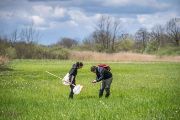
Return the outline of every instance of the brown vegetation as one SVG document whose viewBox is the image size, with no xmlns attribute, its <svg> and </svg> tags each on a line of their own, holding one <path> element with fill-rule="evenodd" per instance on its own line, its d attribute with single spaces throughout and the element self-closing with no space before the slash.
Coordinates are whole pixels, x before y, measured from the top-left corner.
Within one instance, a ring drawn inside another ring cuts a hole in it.
<svg viewBox="0 0 180 120">
<path fill-rule="evenodd" d="M 6 64 L 9 60 L 6 56 L 0 56 L 0 65 L 2 65 Z"/>
<path fill-rule="evenodd" d="M 78 60 L 93 61 L 110 61 L 114 62 L 125 61 L 150 61 L 148 62 L 153 61 L 167 61 L 176 62 L 180 62 L 180 56 L 161 56 L 160 58 L 160 56 L 144 54 L 132 53 L 120 52 L 122 53 L 112 53 L 110 54 L 106 53 L 102 53 L 86 51 L 81 51 L 83 52 L 77 51 L 72 51 L 70 55 L 70 59 L 74 60 Z"/>
</svg>

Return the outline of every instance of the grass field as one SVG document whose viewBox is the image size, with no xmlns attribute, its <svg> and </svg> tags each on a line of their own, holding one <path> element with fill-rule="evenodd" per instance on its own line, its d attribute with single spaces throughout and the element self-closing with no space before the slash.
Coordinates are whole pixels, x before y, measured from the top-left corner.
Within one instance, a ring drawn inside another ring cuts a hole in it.
<svg viewBox="0 0 180 120">
<path fill-rule="evenodd" d="M 0 72 L 0 119 L 3 120 L 17 119 L 24 120 L 172 120 L 180 120 L 180 63 L 156 62 L 152 62 L 144 63 L 146 62 L 124 63 L 107 63 L 111 66 L 113 75 L 113 81 L 111 91 L 111 95 L 108 99 L 104 98 L 99 99 L 97 94 L 101 83 L 93 84 L 91 82 L 95 77 L 95 75 L 89 71 L 90 65 L 96 65 L 99 63 L 88 62 L 84 62 L 85 66 L 80 70 L 78 72 L 77 83 L 84 85 L 84 87 L 81 94 L 75 96 L 73 100 L 68 100 L 69 88 L 68 86 L 63 86 L 58 79 L 44 72 L 47 70 L 61 77 L 65 75 L 69 70 L 73 62 L 71 61 L 45 60 L 14 60 L 9 64 L 9 68 L 3 68 Z"/>
</svg>

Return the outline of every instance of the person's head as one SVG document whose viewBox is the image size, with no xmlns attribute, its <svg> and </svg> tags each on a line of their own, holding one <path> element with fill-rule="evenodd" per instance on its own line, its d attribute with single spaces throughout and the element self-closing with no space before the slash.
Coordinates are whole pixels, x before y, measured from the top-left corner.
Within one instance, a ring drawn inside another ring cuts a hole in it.
<svg viewBox="0 0 180 120">
<path fill-rule="evenodd" d="M 81 62 L 76 62 L 77 68 L 79 69 L 83 67 L 83 63 Z"/>
<path fill-rule="evenodd" d="M 90 68 L 91 72 L 96 73 L 96 66 L 91 66 L 91 70 Z"/>
</svg>

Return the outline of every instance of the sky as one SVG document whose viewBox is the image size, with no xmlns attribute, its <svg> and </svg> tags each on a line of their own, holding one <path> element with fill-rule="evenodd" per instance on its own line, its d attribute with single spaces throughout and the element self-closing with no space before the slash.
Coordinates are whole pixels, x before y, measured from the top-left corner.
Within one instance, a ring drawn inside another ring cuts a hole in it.
<svg viewBox="0 0 180 120">
<path fill-rule="evenodd" d="M 134 34 L 139 28 L 146 28 L 150 31 L 153 26 L 158 24 L 165 25 L 167 21 L 173 18 L 180 18 L 180 0 L 0 0 L 0 35 L 10 35 L 16 29 L 20 30 L 20 29 L 24 28 L 33 23 L 35 29 L 39 32 L 41 36 L 38 42 L 40 44 L 49 45 L 55 43 L 62 38 L 66 37 L 74 39 L 81 41 L 86 38 L 94 31 L 97 24 L 102 15 L 109 16 L 113 19 L 120 20 L 121 28 L 123 32 Z"/>
</svg>

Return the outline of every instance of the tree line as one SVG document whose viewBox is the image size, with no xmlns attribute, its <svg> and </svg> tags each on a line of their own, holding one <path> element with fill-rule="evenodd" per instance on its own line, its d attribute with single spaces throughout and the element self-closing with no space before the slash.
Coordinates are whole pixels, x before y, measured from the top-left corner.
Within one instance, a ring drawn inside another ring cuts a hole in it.
<svg viewBox="0 0 180 120">
<path fill-rule="evenodd" d="M 123 33 L 121 21 L 117 20 L 114 20 L 107 16 L 102 16 L 102 17 L 97 25 L 96 29 L 88 38 L 83 41 L 84 47 L 89 48 L 89 49 L 101 52 L 111 52 L 128 51 L 144 53 L 145 52 L 149 53 L 158 51 L 161 48 L 168 46 L 175 47 L 179 47 L 180 35 L 180 18 L 173 18 L 167 22 L 164 26 L 159 24 L 153 26 L 153 27 L 150 32 L 149 30 L 148 32 L 146 28 L 141 28 L 137 30 L 137 32 L 133 35 L 132 35 L 128 33 Z"/>
<path fill-rule="evenodd" d="M 68 57 L 68 50 L 57 44 L 55 44 L 47 46 L 38 44 L 38 40 L 39 40 L 41 36 L 37 30 L 35 28 L 33 24 L 29 24 L 31 25 L 25 27 L 20 30 L 16 30 L 8 36 L 0 36 L 0 56 L 5 56 L 10 58 L 27 59 L 67 59 Z"/>
<path fill-rule="evenodd" d="M 16 30 L 8 36 L 0 36 L 0 56 L 6 56 L 11 58 L 28 59 L 68 59 L 69 53 L 70 55 L 71 50 L 89 50 L 94 51 L 111 53 L 123 51 L 130 52 L 146 53 L 150 53 L 154 54 L 164 48 L 169 47 L 176 48 L 180 55 L 179 43 L 180 39 L 180 18 L 173 18 L 164 25 L 154 25 L 150 32 L 145 28 L 139 28 L 134 35 L 127 33 L 123 32 L 122 24 L 120 20 L 116 19 L 112 19 L 111 17 L 107 16 L 102 16 L 98 22 L 94 31 L 86 38 L 82 42 L 78 42 L 77 40 L 67 37 L 66 38 L 62 38 L 56 43 L 47 46 L 38 44 L 39 39 L 41 39 L 41 35 L 35 28 L 33 24 L 25 27 L 20 30 Z"/>
</svg>

